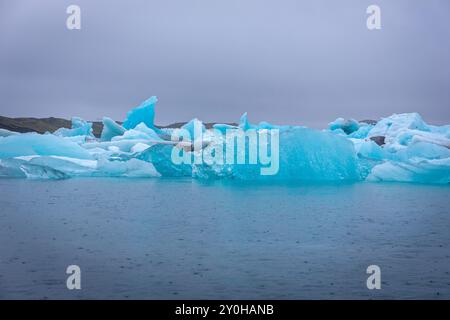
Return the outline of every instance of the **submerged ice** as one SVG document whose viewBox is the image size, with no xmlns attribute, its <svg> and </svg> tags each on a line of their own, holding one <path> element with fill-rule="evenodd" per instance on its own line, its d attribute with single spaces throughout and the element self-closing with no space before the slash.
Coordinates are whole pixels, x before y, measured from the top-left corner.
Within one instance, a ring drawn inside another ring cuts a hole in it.
<svg viewBox="0 0 450 320">
<path fill-rule="evenodd" d="M 219 178 L 251 180 L 352 181 L 390 181 L 450 184 L 450 125 L 444 126 L 427 125 L 418 113 L 397 114 L 375 121 L 361 121 L 339 118 L 329 124 L 328 128 L 320 131 L 299 126 L 276 126 L 265 122 L 251 124 L 245 112 L 237 125 L 215 124 L 212 129 L 207 129 L 199 119 L 193 119 L 179 129 L 162 129 L 154 125 L 156 97 L 152 97 L 128 112 L 124 121 L 119 123 L 107 117 L 103 118 L 103 130 L 99 139 L 94 137 L 91 123 L 73 116 L 71 129 L 61 128 L 52 133 L 41 134 L 33 133 L 22 134 L 6 130 L 0 130 L 0 177 L 17 177 L 33 179 L 63 179 L 73 177 L 105 176 L 126 177 L 173 177 L 186 176 L 202 179 L 215 179 Z M 256 146 L 245 142 L 242 149 L 230 143 L 225 134 L 233 130 L 243 133 L 245 141 L 252 139 L 250 132 L 255 132 Z M 216 161 L 231 150 L 234 156 L 245 161 L 237 162 Z M 173 159 L 174 152 L 191 161 L 180 163 Z M 276 169 L 270 174 L 260 174 L 268 168 Z M 187 134 L 179 136 L 174 140 L 174 134 L 179 132 Z M 276 131 L 277 149 L 273 146 Z M 252 151 L 258 152 L 256 158 L 252 158 Z"/>
</svg>

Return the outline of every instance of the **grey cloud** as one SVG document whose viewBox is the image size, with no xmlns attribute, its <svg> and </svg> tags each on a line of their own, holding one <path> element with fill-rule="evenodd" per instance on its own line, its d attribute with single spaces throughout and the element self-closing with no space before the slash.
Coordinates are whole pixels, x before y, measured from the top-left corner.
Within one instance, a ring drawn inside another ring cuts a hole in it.
<svg viewBox="0 0 450 320">
<path fill-rule="evenodd" d="M 417 1 L 357 0 L 329 1 L 194 0 L 108 1 L 43 1 L 0 1 L 0 80 L 1 114 L 9 116 L 81 116 L 87 119 L 97 119 L 105 115 L 119 120 L 124 118 L 126 111 L 152 95 L 159 97 L 156 121 L 163 124 L 197 117 L 206 121 L 235 121 L 247 110 L 251 121 L 265 120 L 276 123 L 322 125 L 338 116 L 375 119 L 396 112 L 419 112 L 430 123 L 450 123 L 450 21 L 447 16 L 450 11 L 450 2 L 443 0 Z M 65 28 L 66 6 L 74 3 L 80 5 L 82 12 L 82 31 L 70 31 Z M 365 10 L 372 2 L 380 5 L 382 12 L 382 31 L 367 31 Z"/>
</svg>

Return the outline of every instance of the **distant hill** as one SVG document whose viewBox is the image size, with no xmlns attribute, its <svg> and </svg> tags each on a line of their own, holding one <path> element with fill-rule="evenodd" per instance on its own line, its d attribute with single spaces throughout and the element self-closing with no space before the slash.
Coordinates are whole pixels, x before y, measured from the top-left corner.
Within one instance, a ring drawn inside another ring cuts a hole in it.
<svg viewBox="0 0 450 320">
<path fill-rule="evenodd" d="M 31 132 L 43 133 L 48 132 L 53 132 L 58 129 L 63 127 L 66 128 L 71 128 L 71 121 L 66 119 L 50 117 L 51 118 L 12 118 L 0 116 L 0 128 L 22 133 Z M 103 126 L 102 122 L 93 122 L 93 132 L 95 136 L 99 137 L 101 133 Z"/>
<path fill-rule="evenodd" d="M 48 118 L 29 118 L 25 117 L 17 118 L 12 118 L 0 116 L 0 128 L 22 133 L 31 132 L 43 133 L 48 132 L 53 132 L 58 129 L 63 127 L 66 128 L 71 128 L 71 121 L 66 119 L 50 117 Z M 92 121 L 93 125 L 93 132 L 96 137 L 100 137 L 103 126 L 102 122 L 98 121 Z M 156 126 L 162 128 L 179 128 L 187 122 L 178 122 L 165 126 Z M 211 128 L 216 123 L 205 123 L 205 128 Z M 228 123 L 231 125 L 236 125 L 238 124 L 232 123 Z"/>
</svg>

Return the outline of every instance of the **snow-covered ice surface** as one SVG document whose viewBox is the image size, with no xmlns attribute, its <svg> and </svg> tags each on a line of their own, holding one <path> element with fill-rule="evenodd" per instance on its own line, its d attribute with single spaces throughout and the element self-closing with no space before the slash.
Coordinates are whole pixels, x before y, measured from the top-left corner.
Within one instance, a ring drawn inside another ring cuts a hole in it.
<svg viewBox="0 0 450 320">
<path fill-rule="evenodd" d="M 257 125 L 250 123 L 246 113 L 241 117 L 238 128 L 245 130 L 253 129 L 259 132 L 275 129 L 279 129 L 279 169 L 275 175 L 260 175 L 259 165 L 245 164 L 175 164 L 170 157 L 175 144 L 170 137 L 171 129 L 160 129 L 154 125 L 156 97 L 151 97 L 139 106 L 129 111 L 122 125 L 107 117 L 103 118 L 104 128 L 99 140 L 92 135 L 92 124 L 73 116 L 71 129 L 61 128 L 53 133 L 41 134 L 32 133 L 18 134 L 5 130 L 0 131 L 0 177 L 17 177 L 35 179 L 63 179 L 73 177 L 135 177 L 188 176 L 200 179 L 281 180 L 320 181 L 389 181 L 448 184 L 450 180 L 450 125 L 442 126 L 427 125 L 418 113 L 395 114 L 373 123 L 339 118 L 329 124 L 329 128 L 320 131 L 298 126 L 275 126 L 263 121 Z M 225 124 L 215 124 L 215 131 L 207 131 L 208 143 L 203 147 L 209 152 L 223 141 L 222 133 L 233 127 Z M 206 130 L 199 119 L 194 119 L 182 127 L 193 136 L 196 124 L 204 134 Z"/>
</svg>

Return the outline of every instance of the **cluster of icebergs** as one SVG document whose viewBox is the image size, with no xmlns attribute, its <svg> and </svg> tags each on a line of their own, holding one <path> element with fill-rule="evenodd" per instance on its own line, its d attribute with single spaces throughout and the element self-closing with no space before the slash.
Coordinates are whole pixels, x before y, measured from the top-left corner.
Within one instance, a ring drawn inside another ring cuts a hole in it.
<svg viewBox="0 0 450 320">
<path fill-rule="evenodd" d="M 156 97 L 152 97 L 128 113 L 124 122 L 120 124 L 109 118 L 103 118 L 104 127 L 100 138 L 95 138 L 92 132 L 92 124 L 77 117 L 72 118 L 72 129 L 61 128 L 52 133 L 41 134 L 33 133 L 20 134 L 6 130 L 0 130 L 0 177 L 11 177 L 43 179 L 62 179 L 72 177 L 90 177 L 94 176 L 133 177 L 187 176 L 205 179 L 227 178 L 249 180 L 272 180 L 335 181 L 391 181 L 450 184 L 450 125 L 436 126 L 426 124 L 418 113 L 396 114 L 378 121 L 362 121 L 338 119 L 331 123 L 327 129 L 321 131 L 299 126 L 275 126 L 265 122 L 255 125 L 249 123 L 245 113 L 241 118 L 238 130 L 257 130 L 279 129 L 279 171 L 273 176 L 261 176 L 258 164 L 209 164 L 204 163 L 176 164 L 171 160 L 171 153 L 176 144 L 171 138 L 173 129 L 168 128 L 162 129 L 154 126 L 154 108 L 157 101 Z M 198 119 L 193 119 L 182 127 L 190 132 L 199 123 L 209 142 L 203 148 L 213 148 L 223 138 L 215 133 L 234 127 L 226 124 L 214 124 L 215 131 L 207 131 Z M 187 147 L 193 142 L 183 141 Z"/>
<path fill-rule="evenodd" d="M 427 125 L 417 113 L 408 113 L 406 114 L 396 114 L 382 119 L 376 123 L 365 123 L 352 120 L 346 121 L 339 119 L 329 124 L 330 131 L 348 139 L 353 142 L 360 170 L 361 178 L 370 181 L 395 181 L 450 184 L 450 125 L 442 126 Z"/>
</svg>

